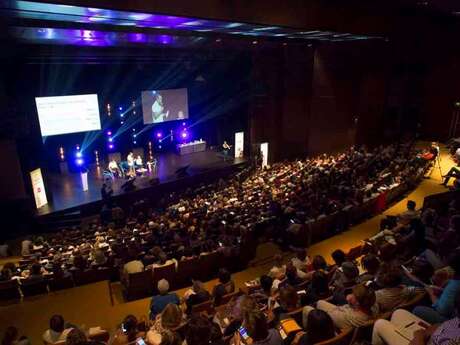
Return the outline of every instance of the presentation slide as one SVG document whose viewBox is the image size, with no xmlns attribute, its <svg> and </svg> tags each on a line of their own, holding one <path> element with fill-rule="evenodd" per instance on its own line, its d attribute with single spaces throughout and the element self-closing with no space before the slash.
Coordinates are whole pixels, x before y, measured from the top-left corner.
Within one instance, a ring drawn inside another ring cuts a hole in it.
<svg viewBox="0 0 460 345">
<path fill-rule="evenodd" d="M 90 94 L 86 95 L 78 95 L 47 97 L 35 97 L 42 137 L 57 135 L 97 130 L 101 130 L 99 107 L 97 94 Z"/>
<path fill-rule="evenodd" d="M 142 103 L 144 124 L 160 123 L 168 121 L 188 119 L 188 97 L 186 88 L 182 88 L 180 89 L 159 90 L 143 91 L 142 94 Z"/>
</svg>

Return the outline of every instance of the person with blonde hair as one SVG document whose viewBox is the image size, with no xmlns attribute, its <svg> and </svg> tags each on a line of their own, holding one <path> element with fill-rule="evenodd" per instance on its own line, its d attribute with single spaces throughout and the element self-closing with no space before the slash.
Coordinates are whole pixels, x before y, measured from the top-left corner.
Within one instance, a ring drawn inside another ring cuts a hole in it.
<svg viewBox="0 0 460 345">
<path fill-rule="evenodd" d="M 162 314 L 157 315 L 153 324 L 149 331 L 147 332 L 146 339 L 149 344 L 154 345 L 159 345 L 162 343 L 162 339 L 165 333 L 170 332 L 175 332 L 183 323 L 183 314 L 179 306 L 175 304 L 168 304 L 161 313 Z"/>
</svg>

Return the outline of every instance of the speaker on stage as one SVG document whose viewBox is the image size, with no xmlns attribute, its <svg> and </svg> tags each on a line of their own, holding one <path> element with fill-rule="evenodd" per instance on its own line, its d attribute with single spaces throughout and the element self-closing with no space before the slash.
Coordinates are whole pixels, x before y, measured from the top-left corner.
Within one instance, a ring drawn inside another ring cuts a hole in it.
<svg viewBox="0 0 460 345">
<path fill-rule="evenodd" d="M 185 177 L 189 175 L 187 172 L 187 170 L 190 166 L 191 165 L 188 165 L 181 167 L 176 170 L 175 173 L 177 176 L 178 177 Z"/>
<path fill-rule="evenodd" d="M 133 190 L 137 187 L 134 184 L 134 183 L 136 179 L 134 176 L 133 178 L 131 178 L 122 185 L 121 188 L 123 191 L 124 192 L 128 192 Z"/>
<path fill-rule="evenodd" d="M 158 177 L 157 177 L 150 179 L 150 181 L 149 182 L 151 186 L 155 186 L 160 184 L 160 181 Z"/>
</svg>

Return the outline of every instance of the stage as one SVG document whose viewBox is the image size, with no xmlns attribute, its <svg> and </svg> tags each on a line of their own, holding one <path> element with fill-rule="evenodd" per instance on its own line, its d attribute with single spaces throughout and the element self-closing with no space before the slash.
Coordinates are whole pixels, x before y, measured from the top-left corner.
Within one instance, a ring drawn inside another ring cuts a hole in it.
<svg viewBox="0 0 460 345">
<path fill-rule="evenodd" d="M 214 151 L 209 150 L 183 155 L 173 153 L 163 153 L 156 156 L 157 166 L 155 170 L 144 175 L 136 177 L 135 184 L 136 188 L 134 191 L 124 192 L 121 187 L 127 181 L 122 178 L 115 178 L 112 185 L 114 201 L 120 200 L 127 194 L 131 196 L 138 194 L 140 198 L 147 193 L 155 193 L 155 190 L 173 190 L 175 186 L 180 189 L 208 180 L 224 176 L 236 171 L 247 161 L 241 158 L 235 159 L 229 156 L 225 162 L 223 155 Z M 89 167 L 88 178 L 88 191 L 83 191 L 80 174 L 76 173 L 61 174 L 57 173 L 49 173 L 46 177 L 46 181 L 49 198 L 48 204 L 37 210 L 38 217 L 56 214 L 63 214 L 71 212 L 81 212 L 87 207 L 97 208 L 102 206 L 101 189 L 103 182 L 103 171 L 108 163 L 102 162 L 99 168 L 94 165 Z M 188 176 L 179 177 L 175 174 L 176 170 L 189 164 L 187 171 Z M 152 178 L 159 178 L 159 185 L 151 185 Z"/>
</svg>

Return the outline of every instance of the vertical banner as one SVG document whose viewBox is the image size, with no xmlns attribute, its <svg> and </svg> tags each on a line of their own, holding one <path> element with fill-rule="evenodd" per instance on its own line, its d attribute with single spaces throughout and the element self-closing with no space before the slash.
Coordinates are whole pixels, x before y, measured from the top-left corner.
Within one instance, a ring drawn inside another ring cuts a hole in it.
<svg viewBox="0 0 460 345">
<path fill-rule="evenodd" d="M 30 174 L 32 185 L 35 201 L 37 209 L 47 204 L 48 202 L 47 200 L 45 188 L 42 176 L 41 169 L 39 168 L 30 172 Z"/>
<path fill-rule="evenodd" d="M 243 158 L 244 156 L 244 132 L 236 132 L 235 135 L 235 151 L 234 149 L 235 154 L 235 158 Z"/>
<path fill-rule="evenodd" d="M 87 171 L 83 171 L 80 173 L 81 177 L 82 187 L 83 191 L 88 191 L 88 175 Z"/>
<path fill-rule="evenodd" d="M 262 167 L 264 167 L 268 165 L 268 142 L 265 142 L 260 144 L 260 149 L 262 156 Z"/>
</svg>

